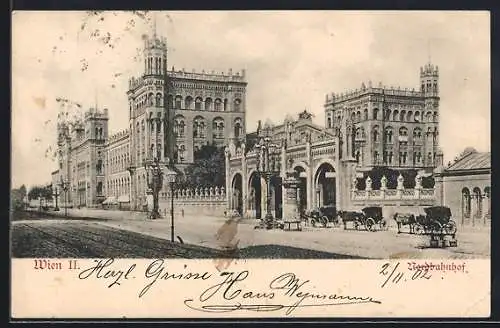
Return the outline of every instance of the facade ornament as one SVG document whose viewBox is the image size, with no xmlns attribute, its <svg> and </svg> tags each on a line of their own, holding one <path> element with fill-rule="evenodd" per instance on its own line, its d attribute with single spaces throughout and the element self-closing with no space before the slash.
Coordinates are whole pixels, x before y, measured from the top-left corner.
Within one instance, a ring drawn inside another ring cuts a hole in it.
<svg viewBox="0 0 500 328">
<path fill-rule="evenodd" d="M 366 179 L 366 186 L 365 190 L 368 191 L 372 190 L 372 180 L 369 175 Z"/>
<path fill-rule="evenodd" d="M 386 190 L 387 188 L 387 179 L 385 175 L 383 175 L 381 179 L 381 190 Z"/>
<path fill-rule="evenodd" d="M 417 173 L 417 174 L 415 178 L 415 189 L 421 189 L 422 187 L 422 175 L 421 177 L 420 173 Z"/>
<path fill-rule="evenodd" d="M 400 173 L 397 179 L 397 189 L 399 190 L 403 190 L 404 188 L 404 178 Z"/>
<path fill-rule="evenodd" d="M 215 196 L 219 196 L 219 188 L 217 185 L 214 190 L 215 192 Z"/>
</svg>

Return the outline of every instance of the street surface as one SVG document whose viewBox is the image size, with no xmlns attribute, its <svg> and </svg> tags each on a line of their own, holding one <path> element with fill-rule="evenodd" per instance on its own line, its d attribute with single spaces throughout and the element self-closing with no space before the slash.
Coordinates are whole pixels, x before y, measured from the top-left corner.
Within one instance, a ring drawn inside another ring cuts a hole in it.
<svg viewBox="0 0 500 328">
<path fill-rule="evenodd" d="M 34 251 L 38 257 L 46 256 L 53 257 L 171 257 L 204 258 L 216 257 L 221 255 L 245 258 L 369 258 L 377 259 L 388 258 L 436 258 L 457 259 L 490 258 L 490 230 L 485 228 L 468 231 L 459 231 L 457 235 L 458 247 L 439 249 L 426 248 L 429 237 L 398 233 L 393 230 L 372 232 L 348 230 L 341 228 L 321 228 L 305 227 L 303 231 L 263 230 L 255 230 L 256 221 L 250 219 L 230 220 L 226 218 L 185 216 L 175 215 L 175 235 L 180 237 L 185 243 L 170 243 L 170 218 L 147 221 L 145 213 L 137 213 L 84 209 L 69 211 L 70 216 L 82 218 L 67 219 L 43 217 L 12 221 L 13 256 L 31 257 Z M 39 255 L 45 249 L 50 249 L 46 255 Z M 64 217 L 64 212 L 60 212 L 56 214 Z"/>
</svg>

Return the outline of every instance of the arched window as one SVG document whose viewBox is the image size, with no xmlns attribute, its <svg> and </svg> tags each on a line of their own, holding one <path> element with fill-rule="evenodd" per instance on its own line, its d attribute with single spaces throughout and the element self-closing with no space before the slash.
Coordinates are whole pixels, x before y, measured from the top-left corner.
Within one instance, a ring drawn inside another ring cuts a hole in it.
<svg viewBox="0 0 500 328">
<path fill-rule="evenodd" d="M 470 218 L 471 212 L 471 196 L 468 188 L 463 188 L 462 191 L 462 209 L 463 217 L 468 218 Z"/>
<path fill-rule="evenodd" d="M 357 163 L 359 164 L 360 160 L 360 156 L 361 156 L 360 150 L 357 150 L 355 155 Z"/>
<path fill-rule="evenodd" d="M 205 138 L 205 131 L 206 125 L 204 119 L 201 117 L 196 117 L 193 122 L 193 137 L 196 138 Z"/>
<path fill-rule="evenodd" d="M 407 114 L 407 116 L 406 121 L 408 122 L 412 122 L 413 115 L 412 111 L 409 111 Z"/>
<path fill-rule="evenodd" d="M 96 167 L 97 174 L 100 175 L 102 174 L 103 164 L 102 158 L 101 160 L 100 158 L 97 162 Z"/>
<path fill-rule="evenodd" d="M 476 186 L 473 190 L 473 194 L 475 205 L 475 207 L 476 213 L 474 213 L 474 217 L 479 218 L 481 218 L 482 214 L 482 198 L 481 189 L 477 187 Z"/>
<path fill-rule="evenodd" d="M 147 101 L 147 105 L 150 106 L 154 106 L 155 98 L 154 94 L 153 93 L 149 93 L 151 94 L 148 94 Z"/>
<path fill-rule="evenodd" d="M 434 112 L 433 117 L 433 122 L 436 122 L 437 124 L 438 120 L 438 112 Z"/>
<path fill-rule="evenodd" d="M 400 113 L 400 121 L 403 122 L 405 121 L 406 111 L 404 110 L 403 109 Z"/>
<path fill-rule="evenodd" d="M 393 121 L 397 121 L 398 120 L 399 112 L 398 110 L 394 110 L 393 113 Z"/>
<path fill-rule="evenodd" d="M 428 122 L 432 122 L 432 114 L 431 112 L 427 112 L 425 117 L 425 121 Z"/>
<path fill-rule="evenodd" d="M 351 121 L 354 122 L 356 121 L 356 114 L 353 110 L 353 112 L 351 112 Z"/>
<path fill-rule="evenodd" d="M 420 112 L 418 111 L 416 111 L 414 116 L 414 120 L 415 122 L 419 122 L 420 120 Z"/>
<path fill-rule="evenodd" d="M 181 109 L 182 107 L 182 96 L 178 96 L 180 95 L 176 96 L 175 101 L 175 109 Z"/>
<path fill-rule="evenodd" d="M 209 111 L 212 110 L 212 102 L 213 104 L 212 98 L 206 98 L 205 103 L 205 110 Z"/>
<path fill-rule="evenodd" d="M 236 112 L 240 112 L 241 108 L 241 100 L 239 99 L 235 99 L 234 102 L 234 111 Z"/>
<path fill-rule="evenodd" d="M 401 127 L 399 130 L 399 136 L 406 136 L 408 135 L 408 131 L 406 127 Z"/>
<path fill-rule="evenodd" d="M 392 143 L 393 141 L 393 128 L 391 127 L 387 127 L 385 130 L 385 136 L 384 134 L 385 139 L 384 142 L 388 143 Z"/>
<path fill-rule="evenodd" d="M 161 93 L 158 93 L 156 96 L 156 107 L 161 107 L 162 105 L 162 97 Z"/>
<path fill-rule="evenodd" d="M 223 139 L 224 137 L 224 121 L 222 118 L 218 117 L 213 120 L 213 135 L 215 139 Z"/>
<path fill-rule="evenodd" d="M 421 140 L 422 135 L 422 131 L 420 127 L 419 129 L 418 127 L 413 130 L 413 139 L 417 141 L 417 140 Z"/>
<path fill-rule="evenodd" d="M 368 120 L 368 110 L 366 107 L 364 110 L 364 120 Z"/>
<path fill-rule="evenodd" d="M 193 98 L 191 96 L 187 96 L 185 99 L 185 109 L 192 109 L 193 102 Z"/>
<path fill-rule="evenodd" d="M 378 108 L 375 108 L 373 111 L 373 118 L 374 120 L 378 120 L 378 115 L 379 111 Z"/>
<path fill-rule="evenodd" d="M 374 126 L 376 127 L 373 127 L 372 131 L 373 139 L 374 142 L 378 142 L 379 138 L 379 133 L 378 126 Z"/>
<path fill-rule="evenodd" d="M 217 111 L 222 111 L 222 103 L 221 99 L 217 98 L 215 101 L 214 106 L 214 110 Z"/>
<path fill-rule="evenodd" d="M 332 127 L 332 122 L 330 117 L 328 117 L 327 120 L 327 127 L 330 128 Z"/>
<path fill-rule="evenodd" d="M 235 138 L 239 138 L 242 133 L 242 125 L 241 118 L 240 120 L 239 118 L 234 121 L 234 136 Z"/>
<path fill-rule="evenodd" d="M 357 111 L 356 116 L 356 122 L 360 122 L 361 120 L 361 112 L 359 111 Z"/>
<path fill-rule="evenodd" d="M 198 97 L 195 100 L 195 110 L 202 110 L 202 102 L 203 102 L 202 98 Z"/>
</svg>

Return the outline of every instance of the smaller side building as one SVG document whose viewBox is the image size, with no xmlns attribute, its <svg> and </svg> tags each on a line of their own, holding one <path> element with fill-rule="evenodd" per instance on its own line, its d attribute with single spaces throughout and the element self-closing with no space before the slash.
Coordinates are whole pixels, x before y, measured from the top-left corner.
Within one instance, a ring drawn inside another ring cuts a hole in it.
<svg viewBox="0 0 500 328">
<path fill-rule="evenodd" d="M 460 226 L 478 226 L 491 224 L 491 152 L 479 152 L 472 148 L 466 148 L 456 159 L 445 168 L 441 170 L 437 173 L 436 178 L 442 181 L 441 199 L 442 205 L 450 207 L 455 221 Z"/>
</svg>

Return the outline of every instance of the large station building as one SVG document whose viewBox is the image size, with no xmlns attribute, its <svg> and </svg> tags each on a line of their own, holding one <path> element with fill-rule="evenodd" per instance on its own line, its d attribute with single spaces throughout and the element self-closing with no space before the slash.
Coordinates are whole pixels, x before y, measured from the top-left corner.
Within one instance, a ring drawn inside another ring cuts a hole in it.
<svg viewBox="0 0 500 328">
<path fill-rule="evenodd" d="M 313 123 L 310 114 L 305 111 L 296 118 L 287 117 L 283 123 L 275 125 L 269 122 L 260 126 L 247 140 L 247 144 L 239 147 L 230 144 L 227 154 L 226 175 L 231 207 L 250 216 L 261 217 L 267 205 L 268 188 L 271 195 L 271 206 L 273 214 L 280 218 L 282 212 L 283 194 L 282 182 L 288 170 L 294 170 L 299 174 L 301 181 L 298 198 L 302 209 L 309 209 L 320 206 L 333 205 L 342 210 L 350 206 L 350 196 L 359 175 L 376 167 L 387 167 L 394 170 L 406 170 L 411 169 L 430 172 L 442 163 L 442 154 L 439 148 L 439 68 L 429 63 L 417 70 L 416 79 L 419 83 L 417 89 L 397 87 L 375 86 L 370 82 L 361 84 L 361 88 L 337 94 L 327 94 L 325 102 L 325 126 L 319 126 Z M 261 155 L 251 139 L 261 139 L 268 136 L 275 149 L 269 160 L 276 164 L 275 173 L 269 184 L 262 178 L 258 168 Z"/>
<path fill-rule="evenodd" d="M 144 39 L 144 68 L 141 75 L 130 79 L 127 94 L 129 106 L 123 112 L 128 112 L 129 124 L 127 129 L 112 135 L 108 131 L 108 110 L 93 108 L 86 112 L 83 118 L 76 121 L 68 121 L 65 115 L 60 115 L 57 128 L 58 138 L 58 155 L 59 169 L 52 174 L 53 185 L 59 185 L 62 180 L 68 186 L 66 194 L 60 196 L 61 201 L 77 206 L 93 206 L 102 202 L 109 197 L 134 209 L 142 206 L 146 201 L 147 179 L 143 161 L 157 157 L 161 162 L 173 161 L 179 169 L 194 161 L 196 150 L 204 145 L 213 144 L 223 147 L 229 143 L 239 144 L 245 137 L 246 83 L 245 71 L 211 72 L 202 72 L 168 69 L 167 40 L 154 34 Z"/>
</svg>

